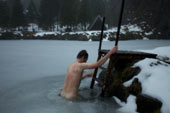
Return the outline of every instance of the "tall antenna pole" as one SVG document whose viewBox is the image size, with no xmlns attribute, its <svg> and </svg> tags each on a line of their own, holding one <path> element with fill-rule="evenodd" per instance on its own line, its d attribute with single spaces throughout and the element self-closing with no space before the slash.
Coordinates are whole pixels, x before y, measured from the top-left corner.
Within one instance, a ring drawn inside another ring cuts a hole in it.
<svg viewBox="0 0 170 113">
<path fill-rule="evenodd" d="M 119 38 L 120 31 L 122 20 L 123 13 L 125 0 L 122 0 L 121 8 L 120 13 L 118 25 L 116 37 L 115 47 L 116 45 L 117 47 Z"/>
</svg>

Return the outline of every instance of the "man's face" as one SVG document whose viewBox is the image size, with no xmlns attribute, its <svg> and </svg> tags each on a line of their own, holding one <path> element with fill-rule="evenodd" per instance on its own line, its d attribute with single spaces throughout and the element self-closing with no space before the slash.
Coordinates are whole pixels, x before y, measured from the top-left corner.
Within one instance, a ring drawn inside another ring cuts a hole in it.
<svg viewBox="0 0 170 113">
<path fill-rule="evenodd" d="M 87 62 L 88 58 L 89 57 L 85 58 L 84 56 L 83 61 L 83 62 Z"/>
</svg>

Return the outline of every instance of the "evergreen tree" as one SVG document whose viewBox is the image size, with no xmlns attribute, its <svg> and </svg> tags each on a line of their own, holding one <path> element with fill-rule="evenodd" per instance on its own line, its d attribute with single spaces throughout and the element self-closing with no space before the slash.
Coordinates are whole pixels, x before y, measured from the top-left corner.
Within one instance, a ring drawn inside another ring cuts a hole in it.
<svg viewBox="0 0 170 113">
<path fill-rule="evenodd" d="M 110 0 L 107 2 L 106 13 L 106 22 L 108 23 L 109 27 L 114 26 L 118 27 L 117 26 L 118 20 L 119 19 L 119 15 L 121 7 L 121 0 Z"/>
<path fill-rule="evenodd" d="M 42 0 L 40 6 L 40 11 L 39 9 L 40 15 L 39 24 L 43 29 L 48 30 L 53 30 L 54 24 L 56 21 L 57 12 L 59 12 L 56 10 L 59 10 L 55 7 L 57 7 L 57 3 L 59 3 L 55 0 Z"/>
<path fill-rule="evenodd" d="M 38 13 L 34 3 L 33 0 L 31 0 L 27 9 L 27 22 L 30 23 L 37 23 L 39 13 L 38 15 Z"/>
<path fill-rule="evenodd" d="M 79 14 L 78 18 L 78 22 L 82 24 L 85 28 L 86 31 L 86 29 L 87 23 L 88 25 L 91 21 L 91 14 L 90 5 L 90 1 L 88 0 L 82 0 L 80 4 Z"/>
<path fill-rule="evenodd" d="M 67 26 L 72 27 L 76 25 L 77 25 L 77 13 L 79 0 L 63 0 L 62 3 L 61 11 L 60 20 L 62 26 Z"/>
<path fill-rule="evenodd" d="M 54 23 L 59 25 L 60 18 L 60 14 L 61 4 L 61 0 L 54 0 L 54 2 L 53 6 L 55 13 L 54 11 L 55 21 L 57 23 Z M 57 29 L 58 31 L 58 27 L 57 25 Z"/>
<path fill-rule="evenodd" d="M 7 5 L 7 2 L 5 1 L 0 1 L 0 27 L 4 28 L 8 28 L 9 26 L 9 13 L 8 9 L 9 9 Z"/>
<path fill-rule="evenodd" d="M 56 24 L 57 23 L 58 25 L 59 21 L 59 18 L 60 14 L 59 16 L 60 12 L 61 4 L 61 0 L 52 0 L 52 2 L 50 2 L 51 10 L 52 17 L 54 18 L 54 23 L 52 24 Z M 53 26 L 52 25 L 52 27 L 53 27 Z"/>
<path fill-rule="evenodd" d="M 12 10 L 11 23 L 11 27 L 15 28 L 18 27 L 22 26 L 22 27 L 26 26 L 27 23 L 26 22 L 24 13 L 23 6 L 20 0 L 14 0 L 14 2 Z"/>
<path fill-rule="evenodd" d="M 91 4 L 93 19 L 95 19 L 98 15 L 105 16 L 105 2 L 106 4 L 105 0 L 91 0 Z M 113 1 L 115 0 L 111 0 Z"/>
</svg>

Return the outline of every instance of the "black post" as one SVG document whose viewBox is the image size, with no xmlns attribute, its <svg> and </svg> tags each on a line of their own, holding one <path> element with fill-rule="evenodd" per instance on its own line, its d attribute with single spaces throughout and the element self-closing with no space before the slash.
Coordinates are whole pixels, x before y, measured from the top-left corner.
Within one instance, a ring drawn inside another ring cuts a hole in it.
<svg viewBox="0 0 170 113">
<path fill-rule="evenodd" d="M 121 8 L 120 13 L 118 25 L 117 32 L 116 38 L 117 36 L 116 40 L 115 45 L 116 47 L 118 44 L 119 37 L 120 31 L 122 20 L 123 13 L 125 0 L 122 0 Z"/>
<path fill-rule="evenodd" d="M 101 35 L 99 44 L 98 55 L 97 61 L 99 61 L 101 57 L 100 51 L 101 49 L 103 37 L 104 26 L 105 22 L 105 17 L 103 17 L 103 19 L 101 31 Z M 98 69 L 99 68 L 95 68 L 93 76 L 90 87 L 92 90 L 93 88 L 96 77 Z"/>
<path fill-rule="evenodd" d="M 104 27 L 105 21 L 105 17 L 103 17 L 102 27 L 101 30 L 101 34 L 99 46 L 98 52 L 100 52 L 102 44 L 103 36 Z"/>
</svg>

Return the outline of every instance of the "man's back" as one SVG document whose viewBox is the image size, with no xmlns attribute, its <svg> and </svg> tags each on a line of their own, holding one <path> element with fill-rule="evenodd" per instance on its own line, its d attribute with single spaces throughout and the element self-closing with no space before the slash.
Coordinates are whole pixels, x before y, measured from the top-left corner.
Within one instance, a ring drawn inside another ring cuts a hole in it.
<svg viewBox="0 0 170 113">
<path fill-rule="evenodd" d="M 70 65 L 67 69 L 67 71 L 65 81 L 64 87 L 61 93 L 62 96 L 68 99 L 72 99 L 76 98 L 78 94 L 78 90 L 82 77 L 83 70 L 81 68 L 81 64 L 76 62 L 75 63 Z"/>
</svg>

